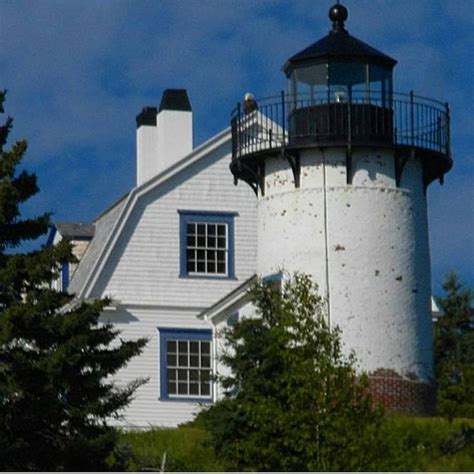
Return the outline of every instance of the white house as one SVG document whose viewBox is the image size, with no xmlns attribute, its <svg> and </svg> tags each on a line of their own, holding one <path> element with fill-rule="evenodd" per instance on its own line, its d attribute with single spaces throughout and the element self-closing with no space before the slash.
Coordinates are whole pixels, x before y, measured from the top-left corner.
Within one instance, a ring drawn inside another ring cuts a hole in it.
<svg viewBox="0 0 474 474">
<path fill-rule="evenodd" d="M 329 10 L 333 28 L 327 36 L 291 58 L 284 66 L 289 91 L 272 102 L 252 104 L 252 108 L 237 109 L 230 126 L 197 148 L 193 148 L 192 111 L 186 90 L 165 90 L 159 107 L 146 107 L 137 118 L 137 186 L 88 226 L 90 241 L 75 272 L 70 272 L 69 291 L 84 300 L 108 296 L 113 301 L 101 317 L 117 326 L 125 338 L 149 337 L 148 346 L 118 375 L 118 383 L 148 376 L 149 382 L 137 390 L 136 397 L 124 414 L 124 424 L 132 427 L 173 426 L 191 419 L 202 403 L 214 402 L 221 394 L 210 376 L 217 371 L 218 328 L 251 311 L 247 290 L 257 274 L 281 282 L 280 268 L 313 274 L 327 300 L 329 320 L 341 326 L 346 350 L 356 349 L 361 369 L 368 372 L 375 397 L 390 407 L 413 412 L 429 412 L 433 406 L 429 251 L 425 189 L 435 179 L 442 179 L 452 164 L 449 146 L 449 110 L 427 99 L 393 94 L 392 73 L 396 61 L 355 38 L 346 31 L 347 10 L 339 3 Z M 67 236 L 62 224 L 53 229 L 50 243 Z"/>
<path fill-rule="evenodd" d="M 124 338 L 149 337 L 149 341 L 141 356 L 133 360 L 120 376 L 119 382 L 126 382 L 139 377 L 149 377 L 149 382 L 137 391 L 136 397 L 125 413 L 124 424 L 139 427 L 154 425 L 172 426 L 190 419 L 202 402 L 210 402 L 217 397 L 209 377 L 214 363 L 211 325 L 197 316 L 255 274 L 256 250 L 256 202 L 254 192 L 247 186 L 234 186 L 229 167 L 231 156 L 231 132 L 229 127 L 197 148 L 193 150 L 192 113 L 186 90 L 166 90 L 159 108 L 146 108 L 137 118 L 137 186 L 93 222 L 94 236 L 71 279 L 68 290 L 83 299 L 111 296 L 113 304 L 104 312 L 103 320 L 112 322 L 119 327 Z M 52 231 L 57 237 L 61 230 L 65 225 L 59 225 Z"/>
</svg>

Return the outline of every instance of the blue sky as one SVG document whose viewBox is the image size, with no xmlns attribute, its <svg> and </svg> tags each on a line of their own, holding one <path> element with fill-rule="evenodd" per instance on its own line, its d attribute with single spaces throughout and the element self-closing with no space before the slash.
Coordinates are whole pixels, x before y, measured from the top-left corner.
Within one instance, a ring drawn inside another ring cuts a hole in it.
<svg viewBox="0 0 474 474">
<path fill-rule="evenodd" d="M 36 213 L 51 210 L 58 221 L 89 221 L 135 185 L 135 116 L 145 105 L 158 105 L 164 88 L 187 88 L 194 112 L 195 146 L 229 125 L 230 111 L 248 90 L 261 97 L 278 93 L 285 85 L 281 67 L 287 58 L 326 34 L 331 27 L 326 13 L 333 2 L 324 0 L 275 1 L 271 0 L 67 0 L 0 0 L 0 87 L 8 89 L 6 110 L 16 120 L 12 139 L 26 137 L 30 144 L 24 165 L 38 174 L 41 192 L 25 206 L 24 213 Z M 452 148 L 455 165 L 443 186 L 433 182 L 429 190 L 429 208 L 433 287 L 438 293 L 445 271 L 454 268 L 470 286 L 474 287 L 474 176 L 472 120 L 473 100 L 473 40 L 474 0 L 344 0 L 349 12 L 347 27 L 352 34 L 398 60 L 395 70 L 395 91 L 407 92 L 412 89 L 418 94 L 449 102 L 452 109 Z"/>
</svg>

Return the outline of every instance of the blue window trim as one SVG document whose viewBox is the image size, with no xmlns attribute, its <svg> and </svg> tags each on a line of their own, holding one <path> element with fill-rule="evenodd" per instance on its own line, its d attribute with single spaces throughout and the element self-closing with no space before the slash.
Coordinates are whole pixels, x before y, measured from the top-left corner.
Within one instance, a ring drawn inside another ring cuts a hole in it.
<svg viewBox="0 0 474 474">
<path fill-rule="evenodd" d="M 208 397 L 181 397 L 178 395 L 169 396 L 167 385 L 167 353 L 166 349 L 168 340 L 172 339 L 208 341 L 212 343 L 212 330 L 203 329 L 164 328 L 158 328 L 159 334 L 159 339 L 160 347 L 159 351 L 160 355 L 160 372 L 159 376 L 160 382 L 160 400 L 165 401 L 198 402 L 204 403 L 208 402 L 212 402 L 212 382 L 211 385 L 211 395 Z M 212 346 L 211 348 L 211 362 L 212 360 Z"/>
<path fill-rule="evenodd" d="M 46 245 L 48 247 L 53 245 L 53 243 L 57 230 L 55 226 L 51 227 L 47 240 Z"/>
<path fill-rule="evenodd" d="M 61 288 L 64 293 L 67 289 L 69 284 L 69 262 L 66 262 L 62 264 L 61 271 Z"/>
<path fill-rule="evenodd" d="M 235 266 L 234 262 L 235 256 L 234 231 L 234 217 L 239 214 L 234 212 L 210 211 L 200 211 L 178 210 L 180 218 L 180 278 L 203 279 L 211 279 L 215 280 L 236 279 L 235 274 Z M 227 275 L 212 274 L 206 275 L 190 275 L 187 271 L 186 246 L 186 237 L 187 223 L 191 221 L 207 223 L 225 223 L 228 227 L 228 262 Z"/>
</svg>

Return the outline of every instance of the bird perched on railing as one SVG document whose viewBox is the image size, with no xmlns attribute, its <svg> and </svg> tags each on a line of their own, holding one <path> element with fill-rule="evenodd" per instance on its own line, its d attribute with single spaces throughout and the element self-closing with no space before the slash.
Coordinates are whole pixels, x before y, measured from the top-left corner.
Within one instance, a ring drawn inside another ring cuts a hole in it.
<svg viewBox="0 0 474 474">
<path fill-rule="evenodd" d="M 244 104 L 243 102 L 244 111 L 245 115 L 248 115 L 257 110 L 258 110 L 258 105 L 252 93 L 246 93 L 244 97 Z"/>
</svg>

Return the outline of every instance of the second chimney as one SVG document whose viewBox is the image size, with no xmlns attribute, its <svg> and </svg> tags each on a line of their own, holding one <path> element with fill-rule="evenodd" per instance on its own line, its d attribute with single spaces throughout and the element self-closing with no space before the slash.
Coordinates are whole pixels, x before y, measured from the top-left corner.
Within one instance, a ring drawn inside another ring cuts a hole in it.
<svg viewBox="0 0 474 474">
<path fill-rule="evenodd" d="M 163 94 L 159 109 L 152 107 L 146 107 L 137 117 L 137 186 L 157 175 L 190 153 L 193 148 L 193 137 L 192 110 L 186 89 L 166 89 Z"/>
</svg>

